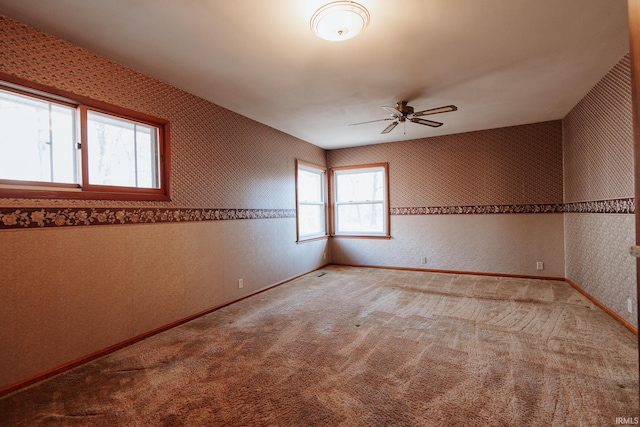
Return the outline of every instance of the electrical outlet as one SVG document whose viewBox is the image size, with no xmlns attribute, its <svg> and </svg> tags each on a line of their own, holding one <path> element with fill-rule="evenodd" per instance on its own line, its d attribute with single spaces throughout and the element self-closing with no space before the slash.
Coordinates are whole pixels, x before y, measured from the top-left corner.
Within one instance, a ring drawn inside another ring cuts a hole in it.
<svg viewBox="0 0 640 427">
<path fill-rule="evenodd" d="M 537 262 L 536 265 L 536 269 L 539 270 L 543 270 L 544 268 L 544 263 L 542 262 Z"/>
<path fill-rule="evenodd" d="M 238 287 L 239 289 L 243 288 L 243 279 L 239 279 L 238 282 Z"/>
<path fill-rule="evenodd" d="M 425 256 L 424 255 L 421 259 L 421 263 L 422 265 L 426 265 L 427 263 L 427 257 Z"/>
<path fill-rule="evenodd" d="M 323 260 L 326 260 L 326 252 L 323 252 Z"/>
<path fill-rule="evenodd" d="M 629 313 L 633 313 L 633 302 L 632 298 L 628 298 L 627 301 L 627 309 Z"/>
</svg>

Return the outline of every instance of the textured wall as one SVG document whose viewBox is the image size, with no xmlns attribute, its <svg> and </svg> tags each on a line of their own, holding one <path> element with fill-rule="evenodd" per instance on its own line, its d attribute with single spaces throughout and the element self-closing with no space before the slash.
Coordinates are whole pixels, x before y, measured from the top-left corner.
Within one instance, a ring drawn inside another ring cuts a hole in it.
<svg viewBox="0 0 640 427">
<path fill-rule="evenodd" d="M 565 202 L 608 200 L 619 198 L 632 198 L 634 187 L 630 58 L 627 54 L 613 68 L 574 108 L 563 120 L 564 172 Z M 633 214 L 605 214 L 584 208 L 583 213 L 565 213 L 565 226 L 566 277 L 577 284 L 628 321 L 637 326 L 635 263 L 628 253 L 629 247 L 634 244 L 635 228 Z M 634 314 L 627 312 L 627 300 L 630 296 L 634 302 Z"/>
<path fill-rule="evenodd" d="M 331 167 L 389 161 L 390 207 L 459 206 L 562 203 L 562 144 L 561 121 L 550 122 L 450 135 L 408 141 L 328 151 L 328 161 Z"/>
<path fill-rule="evenodd" d="M 562 121 L 564 146 L 564 202 L 591 201 L 633 197 L 633 139 L 631 97 L 630 59 L 627 54 L 615 66 L 572 110 Z"/>
<path fill-rule="evenodd" d="M 627 312 L 627 298 L 632 298 L 633 310 L 637 314 L 635 258 L 629 256 L 629 247 L 634 245 L 634 215 L 597 214 L 589 213 L 566 214 L 564 223 L 566 246 L 566 271 L 565 276 L 577 284 L 632 324 L 637 324 L 637 316 Z"/>
<path fill-rule="evenodd" d="M 295 157 L 325 165 L 324 150 L 265 126 L 54 37 L 0 16 L 0 71 L 130 109 L 168 119 L 171 123 L 172 165 L 172 199 L 171 203 L 63 200 L 0 199 L 0 247 L 4 253 L 0 275 L 0 388 L 25 378 L 203 310 L 234 299 L 322 265 L 327 241 L 295 244 L 295 221 L 291 212 L 295 207 Z M 239 278 L 244 280 L 244 289 L 238 289 Z M 98 227 L 84 224 L 108 224 Z"/>
<path fill-rule="evenodd" d="M 392 240 L 332 239 L 333 261 L 338 263 L 395 266 L 557 277 L 563 277 L 564 267 L 562 217 L 556 212 L 562 212 L 562 134 L 560 121 L 535 124 L 386 144 L 328 151 L 328 162 L 331 167 L 389 161 Z M 545 270 L 536 270 L 537 261 L 545 262 Z M 419 264 L 424 255 L 429 259 L 426 265 Z M 504 215 L 484 212 L 515 212 Z M 514 213 L 523 212 L 549 212 L 547 213 Z"/>
<path fill-rule="evenodd" d="M 0 15 L 0 71 L 32 81 L 169 120 L 171 124 L 172 171 L 172 202 L 166 203 L 61 201 L 28 202 L 0 199 L 0 207 L 20 206 L 25 204 L 43 206 L 136 206 L 244 208 L 295 209 L 293 165 L 294 156 L 318 164 L 325 164 L 324 150 L 232 112 L 188 93 L 80 48 L 65 41 L 38 31 Z"/>
<path fill-rule="evenodd" d="M 392 207 L 409 206 L 456 206 L 543 203 L 562 203 L 562 147 L 561 122 L 548 122 L 524 126 L 517 126 L 407 141 L 329 151 L 328 156 L 330 166 L 341 166 L 385 161 L 389 161 L 390 202 Z"/>
<path fill-rule="evenodd" d="M 335 238 L 332 242 L 332 259 L 336 262 L 354 265 L 367 265 L 438 269 L 445 270 L 556 277 L 564 277 L 563 228 L 563 214 L 488 214 L 484 215 L 409 215 L 391 216 L 392 239 L 388 240 Z M 544 270 L 536 270 L 537 261 L 544 262 Z M 428 258 L 426 264 L 422 264 L 422 257 Z"/>
<path fill-rule="evenodd" d="M 295 218 L 257 220 L 93 227 L 74 227 L 0 231 L 0 246 L 4 254 L 0 278 L 0 387 L 7 385 L 182 318 L 238 298 L 280 281 L 314 269 L 325 262 L 321 257 L 327 242 L 322 240 L 300 244 L 295 244 Z M 236 282 L 243 278 L 244 287 L 240 290 Z"/>
</svg>

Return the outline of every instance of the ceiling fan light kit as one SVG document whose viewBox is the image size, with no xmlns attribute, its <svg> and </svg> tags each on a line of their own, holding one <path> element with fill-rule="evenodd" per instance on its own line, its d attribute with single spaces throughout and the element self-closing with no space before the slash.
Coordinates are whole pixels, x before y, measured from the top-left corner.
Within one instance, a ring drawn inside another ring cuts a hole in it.
<svg viewBox="0 0 640 427">
<path fill-rule="evenodd" d="M 352 126 L 381 121 L 393 120 L 394 122 L 387 126 L 380 134 L 386 134 L 392 131 L 399 123 L 403 123 L 407 121 L 414 123 L 432 127 L 438 127 L 443 125 L 443 123 L 420 118 L 419 117 L 429 115 L 456 111 L 458 108 L 454 105 L 450 105 L 414 112 L 414 108 L 408 105 L 408 101 L 398 101 L 396 107 L 384 106 L 380 107 L 390 113 L 390 117 L 382 119 L 350 124 L 349 126 Z"/>
<path fill-rule="evenodd" d="M 343 41 L 354 37 L 364 30 L 368 26 L 370 18 L 369 13 L 366 8 L 358 3 L 351 1 L 336 1 L 327 4 L 318 9 L 313 15 L 310 23 L 312 31 L 321 38 L 331 41 Z"/>
</svg>

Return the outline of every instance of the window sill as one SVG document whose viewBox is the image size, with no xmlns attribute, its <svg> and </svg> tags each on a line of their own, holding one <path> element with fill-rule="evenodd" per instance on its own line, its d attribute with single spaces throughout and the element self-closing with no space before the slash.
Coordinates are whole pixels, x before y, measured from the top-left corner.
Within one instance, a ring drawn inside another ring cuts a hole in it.
<svg viewBox="0 0 640 427">
<path fill-rule="evenodd" d="M 44 190 L 42 189 L 37 190 L 15 189 L 0 188 L 0 198 L 16 198 L 39 199 L 62 199 L 85 200 L 112 200 L 135 201 L 170 201 L 171 199 L 169 195 L 158 193 L 111 192 L 91 191 L 76 189 L 67 190 L 59 189 Z"/>
<path fill-rule="evenodd" d="M 304 243 L 321 240 L 325 240 L 329 238 L 331 236 L 327 235 L 323 235 L 319 236 L 315 236 L 306 238 L 301 238 L 296 241 L 297 244 Z"/>
<path fill-rule="evenodd" d="M 340 234 L 336 234 L 331 236 L 331 237 L 340 238 L 349 238 L 370 239 L 375 239 L 390 240 L 392 237 L 389 235 L 360 235 Z"/>
</svg>

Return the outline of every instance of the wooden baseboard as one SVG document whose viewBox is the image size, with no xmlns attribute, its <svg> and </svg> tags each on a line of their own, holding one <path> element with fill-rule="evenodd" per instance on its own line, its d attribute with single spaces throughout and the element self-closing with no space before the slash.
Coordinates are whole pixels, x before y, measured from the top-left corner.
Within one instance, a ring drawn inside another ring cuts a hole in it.
<svg viewBox="0 0 640 427">
<path fill-rule="evenodd" d="M 338 264 L 326 264 L 318 268 L 267 286 L 250 294 L 186 317 L 105 348 L 27 378 L 0 388 L 0 397 L 59 374 L 96 359 L 102 357 L 159 333 L 170 329 L 227 306 L 281 285 L 330 265 L 356 267 L 428 272 L 452 274 L 477 275 L 484 276 L 564 281 L 583 295 L 597 306 L 617 320 L 633 333 L 638 336 L 638 329 L 570 280 L 565 278 L 509 274 L 429 269 L 402 267 Z"/>
<path fill-rule="evenodd" d="M 638 335 L 638 328 L 637 328 L 608 307 L 587 292 L 569 279 L 564 279 L 568 284 L 579 292 L 588 299 L 594 304 L 607 313 L 619 322 L 636 335 Z"/>
<path fill-rule="evenodd" d="M 99 358 L 136 343 L 152 336 L 193 320 L 197 318 L 215 311 L 227 306 L 281 285 L 318 270 L 327 266 L 329 264 L 325 264 L 318 268 L 289 278 L 267 286 L 247 295 L 232 301 L 227 302 L 167 324 L 139 335 L 94 352 L 35 375 L 0 388 L 0 397 L 11 393 L 28 386 L 44 380 Z"/>
<path fill-rule="evenodd" d="M 484 276 L 533 279 L 562 281 L 567 283 L 601 309 L 607 313 L 637 336 L 639 330 L 633 325 L 587 292 L 579 286 L 568 279 L 563 277 L 552 277 L 508 274 L 496 273 L 476 272 L 449 270 L 442 270 L 421 268 L 399 267 L 365 265 L 337 264 L 332 265 L 368 268 L 374 268 L 398 270 L 429 272 L 451 274 L 475 275 Z"/>
<path fill-rule="evenodd" d="M 500 273 L 476 272 L 467 271 L 449 270 L 433 269 L 409 267 L 384 266 L 368 265 L 346 264 L 341 264 L 333 263 L 332 265 L 346 266 L 351 267 L 374 268 L 407 271 L 430 272 L 435 273 L 471 275 L 497 277 L 518 278 L 527 279 L 546 280 L 565 281 L 565 277 L 551 277 L 543 276 L 523 275 Z"/>
</svg>

